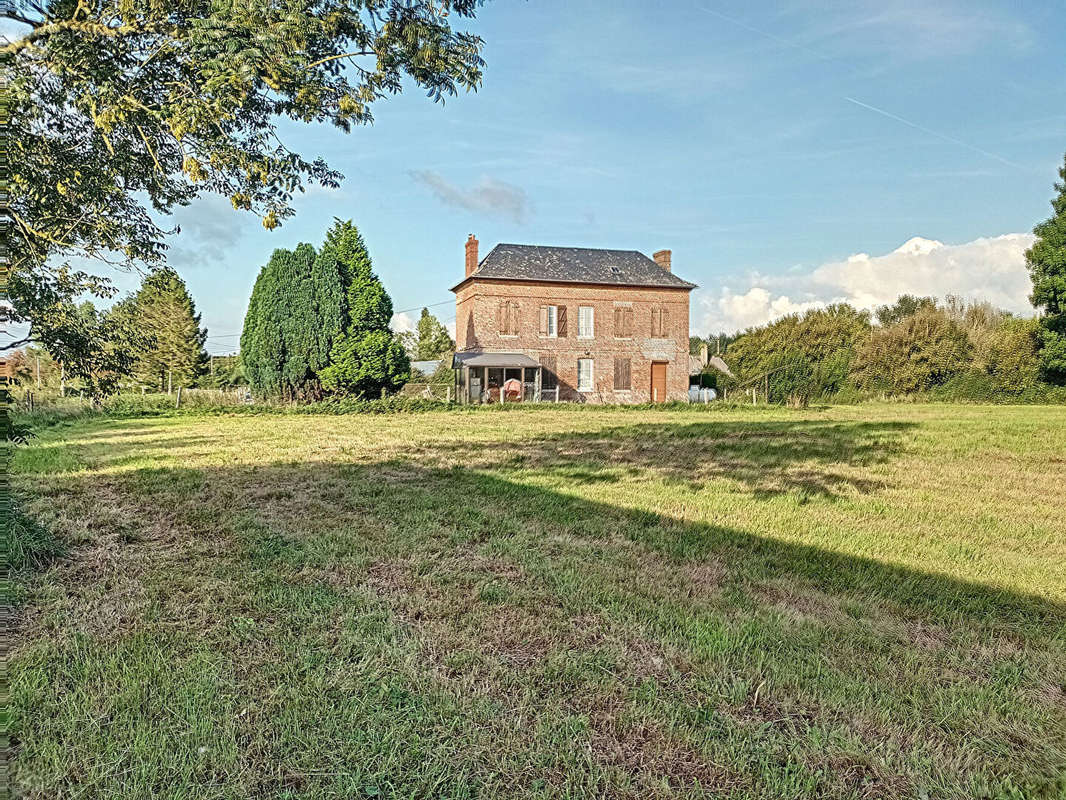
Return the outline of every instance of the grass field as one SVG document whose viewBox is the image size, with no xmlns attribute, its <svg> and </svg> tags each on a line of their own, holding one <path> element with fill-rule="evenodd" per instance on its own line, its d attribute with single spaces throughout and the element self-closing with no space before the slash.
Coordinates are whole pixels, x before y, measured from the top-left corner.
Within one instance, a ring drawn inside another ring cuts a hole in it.
<svg viewBox="0 0 1066 800">
<path fill-rule="evenodd" d="M 67 554 L 23 580 L 17 637 L 9 659 L 18 786 L 34 798 L 633 797 L 811 798 L 1066 798 L 1066 407 L 875 405 L 801 411 L 548 409 L 335 417 L 233 416 L 84 421 L 45 432 L 16 453 L 13 482 L 26 514 L 63 541 Z"/>
</svg>

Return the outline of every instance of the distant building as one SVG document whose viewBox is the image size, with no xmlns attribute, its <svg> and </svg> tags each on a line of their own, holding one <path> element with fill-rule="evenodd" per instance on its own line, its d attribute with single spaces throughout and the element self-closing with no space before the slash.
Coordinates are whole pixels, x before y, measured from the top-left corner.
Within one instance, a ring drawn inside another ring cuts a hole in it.
<svg viewBox="0 0 1066 800">
<path fill-rule="evenodd" d="M 603 403 L 686 401 L 689 382 L 689 293 L 696 286 L 672 273 L 671 251 L 662 249 L 649 258 L 638 251 L 498 244 L 479 262 L 477 239 L 471 234 L 466 243 L 465 277 L 452 289 L 457 295 L 457 351 L 452 365 L 458 370 L 457 395 L 461 402 L 530 400 L 539 397 L 568 401 Z"/>
</svg>

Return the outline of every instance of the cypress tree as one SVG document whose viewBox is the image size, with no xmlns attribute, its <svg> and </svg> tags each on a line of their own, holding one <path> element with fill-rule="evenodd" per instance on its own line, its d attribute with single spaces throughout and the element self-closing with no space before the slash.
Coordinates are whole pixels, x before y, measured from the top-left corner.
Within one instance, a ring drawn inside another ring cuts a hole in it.
<svg viewBox="0 0 1066 800">
<path fill-rule="evenodd" d="M 283 337 L 278 310 L 281 302 L 277 284 L 278 262 L 292 253 L 279 248 L 275 250 L 267 264 L 261 269 L 253 288 L 240 339 L 240 352 L 246 376 L 253 391 L 260 395 L 280 394 L 282 390 L 282 371 L 284 356 Z"/>
<path fill-rule="evenodd" d="M 330 354 L 330 365 L 320 372 L 323 388 L 366 396 L 377 396 L 382 390 L 395 391 L 406 382 L 410 368 L 409 357 L 389 328 L 393 310 L 392 301 L 372 269 L 370 255 L 358 230 L 351 222 L 338 221 L 330 232 L 324 252 L 328 250 L 346 284 L 344 332 L 334 340 Z"/>
<path fill-rule="evenodd" d="M 317 395 L 319 386 L 316 372 L 323 366 L 317 355 L 320 349 L 318 340 L 321 322 L 317 315 L 315 268 L 318 262 L 314 246 L 301 242 L 294 251 L 281 248 L 275 250 L 258 277 L 250 299 L 241 338 L 241 352 L 247 378 L 255 393 L 266 395 L 279 394 L 285 397 L 303 397 Z"/>
<path fill-rule="evenodd" d="M 1033 228 L 1038 240 L 1026 253 L 1026 261 L 1032 278 L 1033 292 L 1030 298 L 1034 306 L 1041 310 L 1041 343 L 1040 356 L 1042 372 L 1049 381 L 1066 384 L 1066 163 L 1058 172 L 1063 181 L 1054 185 L 1059 195 L 1051 201 L 1054 211 L 1052 217 Z"/>
<path fill-rule="evenodd" d="M 132 375 L 139 383 L 162 390 L 170 386 L 188 386 L 205 371 L 208 359 L 204 346 L 207 333 L 200 325 L 201 318 L 183 280 L 171 269 L 164 267 L 147 275 L 137 293 L 117 306 L 111 317 L 128 321 L 137 335 L 133 347 Z"/>
</svg>

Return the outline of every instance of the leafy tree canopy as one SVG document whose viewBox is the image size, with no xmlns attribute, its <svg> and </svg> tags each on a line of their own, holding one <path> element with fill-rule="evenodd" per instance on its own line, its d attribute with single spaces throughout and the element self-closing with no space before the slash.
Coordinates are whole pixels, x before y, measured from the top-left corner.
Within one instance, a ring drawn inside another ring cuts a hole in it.
<svg viewBox="0 0 1066 800">
<path fill-rule="evenodd" d="M 1066 163 L 1058 172 L 1062 181 L 1054 186 L 1059 194 L 1052 200 L 1053 216 L 1035 227 L 1036 241 L 1025 255 L 1033 286 L 1031 301 L 1042 313 L 1041 324 L 1041 365 L 1046 378 L 1058 383 L 1066 383 Z"/>
<path fill-rule="evenodd" d="M 415 330 L 410 336 L 406 337 L 406 348 L 412 360 L 434 360 L 441 359 L 455 350 L 455 344 L 447 330 L 437 317 L 430 313 L 427 308 L 423 308 Z"/>
<path fill-rule="evenodd" d="M 883 326 L 893 325 L 900 322 L 905 318 L 912 315 L 922 308 L 935 308 L 937 304 L 934 297 L 922 297 L 906 294 L 899 297 L 894 303 L 878 307 L 875 312 L 876 319 Z"/>
<path fill-rule="evenodd" d="M 480 37 L 452 29 L 453 20 L 473 17 L 481 0 L 151 0 L 135 3 L 124 0 L 43 0 L 0 5 L 0 17 L 17 30 L 0 49 L 0 67 L 6 87 L 12 230 L 12 307 L 3 313 L 7 320 L 30 321 L 32 335 L 52 348 L 65 335 L 69 313 L 59 306 L 86 291 L 103 295 L 111 291 L 107 279 L 63 266 L 71 256 L 87 256 L 126 265 L 163 263 L 167 231 L 158 220 L 204 191 L 228 197 L 235 208 L 255 212 L 270 229 L 292 213 L 290 198 L 309 181 L 334 187 L 342 177 L 321 160 L 309 160 L 288 148 L 278 137 L 278 119 L 329 123 L 345 131 L 372 120 L 372 103 L 401 89 L 405 75 L 435 100 L 480 86 L 483 64 Z"/>
<path fill-rule="evenodd" d="M 919 310 L 895 324 L 874 329 L 856 353 L 854 367 L 856 381 L 861 388 L 901 394 L 930 389 L 942 384 L 955 375 L 969 369 L 971 346 L 966 333 L 942 308 L 923 306 Z"/>
</svg>

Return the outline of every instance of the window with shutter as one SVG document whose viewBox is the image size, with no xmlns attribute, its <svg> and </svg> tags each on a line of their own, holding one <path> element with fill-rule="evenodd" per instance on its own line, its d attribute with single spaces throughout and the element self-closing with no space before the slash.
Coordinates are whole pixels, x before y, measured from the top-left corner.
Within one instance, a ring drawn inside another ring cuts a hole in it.
<svg viewBox="0 0 1066 800">
<path fill-rule="evenodd" d="M 614 308 L 614 334 L 615 338 L 632 338 L 633 334 L 633 309 L 630 307 L 620 307 Z"/>
<path fill-rule="evenodd" d="M 558 306 L 557 311 L 557 336 L 561 338 L 565 338 L 568 336 L 567 329 L 567 306 Z"/>
<path fill-rule="evenodd" d="M 615 358 L 614 363 L 614 389 L 620 391 L 627 391 L 631 389 L 631 359 L 627 358 Z"/>
</svg>

